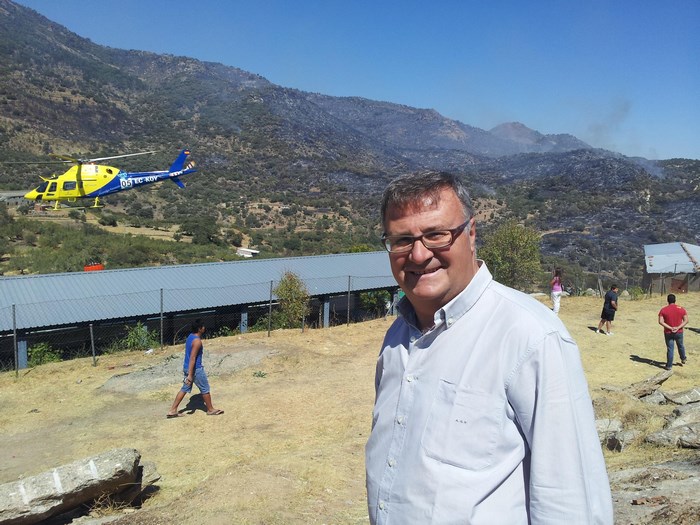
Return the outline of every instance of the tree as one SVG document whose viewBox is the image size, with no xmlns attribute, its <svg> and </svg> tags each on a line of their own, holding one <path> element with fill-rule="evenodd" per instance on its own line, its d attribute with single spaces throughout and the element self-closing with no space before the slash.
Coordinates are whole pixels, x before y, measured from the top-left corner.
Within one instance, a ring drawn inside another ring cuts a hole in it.
<svg viewBox="0 0 700 525">
<path fill-rule="evenodd" d="M 363 292 L 359 294 L 360 303 L 363 309 L 375 315 L 383 315 L 387 309 L 387 303 L 391 303 L 392 296 L 390 292 L 386 290 L 374 290 L 376 291 Z"/>
<path fill-rule="evenodd" d="M 487 237 L 479 251 L 479 256 L 485 261 L 496 280 L 510 287 L 523 290 L 528 288 L 541 271 L 540 258 L 540 235 L 535 229 L 519 225 L 515 220 L 508 220 L 498 227 L 492 234 Z"/>
<path fill-rule="evenodd" d="M 291 272 L 285 272 L 279 283 L 273 290 L 274 294 L 278 297 L 280 307 L 279 311 L 275 312 L 274 324 L 276 328 L 288 328 L 300 326 L 303 319 L 309 314 L 309 293 L 303 281 L 295 274 Z"/>
<path fill-rule="evenodd" d="M 216 223 L 216 218 L 198 215 L 186 218 L 180 225 L 179 233 L 192 236 L 192 243 L 197 245 L 216 244 L 220 244 L 219 229 Z"/>
</svg>

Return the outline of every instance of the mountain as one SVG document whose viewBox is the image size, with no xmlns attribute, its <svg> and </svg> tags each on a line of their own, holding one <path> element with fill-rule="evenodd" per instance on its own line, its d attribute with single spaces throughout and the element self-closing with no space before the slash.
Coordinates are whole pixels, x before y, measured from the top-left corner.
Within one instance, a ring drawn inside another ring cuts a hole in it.
<svg viewBox="0 0 700 525">
<path fill-rule="evenodd" d="M 542 230 L 545 256 L 621 277 L 640 275 L 643 243 L 681 240 L 697 244 L 700 228 L 681 209 L 699 210 L 700 162 L 692 160 L 647 161 L 593 148 L 569 134 L 545 135 L 520 123 L 506 123 L 487 131 L 443 116 L 436 111 L 356 97 L 335 97 L 281 87 L 252 72 L 192 58 L 102 47 L 9 0 L 0 0 L 0 161 L 45 160 L 48 153 L 101 156 L 155 149 L 159 152 L 144 166 L 145 158 L 125 159 L 120 168 L 166 166 L 180 147 L 190 147 L 201 172 L 189 179 L 186 192 L 166 184 L 107 198 L 107 203 L 123 222 L 138 216 L 165 224 L 180 223 L 197 211 L 224 231 L 240 232 L 268 254 L 320 253 L 345 250 L 359 244 L 376 244 L 378 196 L 388 180 L 408 170 L 433 169 L 453 171 L 469 180 L 478 208 L 494 210 L 484 215 L 484 230 L 502 218 L 515 217 Z M 34 185 L 46 167 L 7 165 L 0 169 L 0 189 L 23 189 Z"/>
<path fill-rule="evenodd" d="M 591 146 L 569 134 L 552 134 L 544 135 L 534 130 L 530 129 L 523 124 L 516 122 L 504 123 L 491 129 L 489 133 L 511 143 L 515 143 L 521 145 L 523 153 L 532 152 L 538 152 L 542 153 L 551 152 L 561 152 L 582 149 L 591 149 Z"/>
</svg>

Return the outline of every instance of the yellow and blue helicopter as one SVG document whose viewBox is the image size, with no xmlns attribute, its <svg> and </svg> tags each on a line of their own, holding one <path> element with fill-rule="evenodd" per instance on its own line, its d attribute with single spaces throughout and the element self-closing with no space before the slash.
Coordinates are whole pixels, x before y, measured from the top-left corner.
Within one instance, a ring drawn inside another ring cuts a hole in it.
<svg viewBox="0 0 700 525">
<path fill-rule="evenodd" d="M 74 202 L 78 199 L 94 198 L 93 208 L 101 207 L 99 198 L 115 193 L 136 188 L 144 185 L 167 180 L 171 180 L 181 188 L 185 187 L 179 177 L 198 171 L 194 167 L 194 162 L 185 163 L 190 154 L 189 150 L 183 149 L 168 170 L 143 172 L 127 172 L 111 166 L 95 164 L 101 161 L 154 153 L 153 151 L 89 159 L 80 159 L 59 155 L 51 155 L 64 162 L 71 162 L 76 164 L 62 174 L 46 178 L 41 176 L 44 182 L 34 189 L 25 194 L 24 198 L 33 201 L 55 201 L 54 209 L 59 209 L 59 202 L 64 201 Z"/>
</svg>

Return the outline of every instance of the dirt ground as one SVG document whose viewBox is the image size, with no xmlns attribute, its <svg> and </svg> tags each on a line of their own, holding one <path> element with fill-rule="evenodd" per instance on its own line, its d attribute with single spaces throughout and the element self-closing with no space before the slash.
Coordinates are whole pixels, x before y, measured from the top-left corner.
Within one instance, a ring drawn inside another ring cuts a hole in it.
<svg viewBox="0 0 700 525">
<path fill-rule="evenodd" d="M 138 510 L 122 517 L 117 523 L 151 525 L 189 522 L 199 524 L 367 524 L 363 457 L 372 417 L 374 362 L 389 319 L 318 330 L 259 333 L 205 340 L 205 364 L 209 373 L 214 406 L 225 410 L 224 416 L 206 416 L 199 395 L 183 401 L 184 417 L 166 420 L 165 415 L 180 385 L 181 346 L 145 354 L 141 352 L 103 356 L 93 368 L 91 358 L 57 363 L 0 375 L 0 436 L 3 442 L 0 484 L 113 448 L 132 447 L 140 451 L 144 460 L 154 461 L 161 476 L 157 492 Z M 599 417 L 617 416 L 627 425 L 648 431 L 660 429 L 673 407 L 632 404 L 626 397 L 602 391 L 603 385 L 625 386 L 659 373 L 666 353 L 661 329 L 657 323 L 657 312 L 665 303 L 665 296 L 637 301 L 622 301 L 612 337 L 594 333 L 602 303 L 598 298 L 563 298 L 560 316 L 578 343 Z M 665 391 L 681 391 L 700 385 L 700 292 L 679 296 L 679 303 L 688 309 L 691 321 L 685 337 L 689 363 L 674 367 L 674 375 L 662 386 Z M 604 452 L 609 471 L 687 457 L 693 452 L 653 447 L 638 443 L 620 453 Z"/>
</svg>

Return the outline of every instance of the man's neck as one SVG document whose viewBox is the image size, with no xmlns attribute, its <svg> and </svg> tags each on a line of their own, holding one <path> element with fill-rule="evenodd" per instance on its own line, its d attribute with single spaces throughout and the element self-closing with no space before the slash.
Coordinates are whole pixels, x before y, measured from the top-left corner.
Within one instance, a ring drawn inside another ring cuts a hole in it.
<svg viewBox="0 0 700 525">
<path fill-rule="evenodd" d="M 416 321 L 420 330 L 424 333 L 430 330 L 435 324 L 434 318 L 436 310 L 428 310 L 420 312 L 414 308 L 414 310 L 416 317 Z"/>
</svg>

